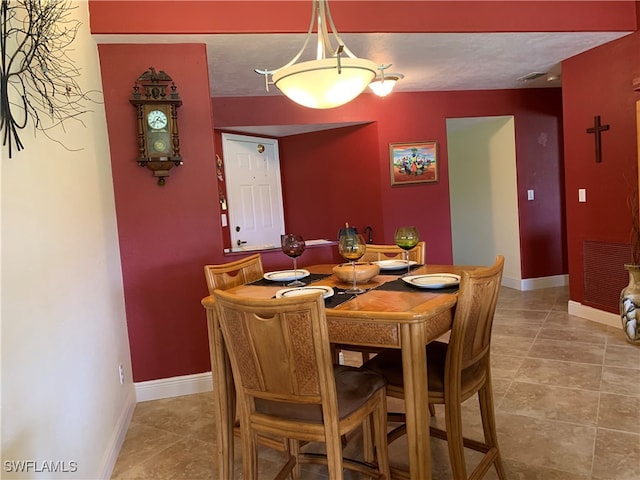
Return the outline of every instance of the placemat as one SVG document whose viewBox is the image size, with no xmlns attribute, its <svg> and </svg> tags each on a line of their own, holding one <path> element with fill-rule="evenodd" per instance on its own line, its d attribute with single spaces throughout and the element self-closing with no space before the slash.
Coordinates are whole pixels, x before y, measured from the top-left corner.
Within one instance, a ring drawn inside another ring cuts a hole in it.
<svg viewBox="0 0 640 480">
<path fill-rule="evenodd" d="M 400 278 L 399 279 L 388 282 L 385 283 L 376 288 L 377 290 L 398 291 L 413 292 L 420 291 L 424 291 L 434 293 L 456 293 L 460 287 L 457 285 L 452 287 L 435 289 L 428 289 L 411 286 L 411 285 L 405 282 Z"/>
<path fill-rule="evenodd" d="M 402 275 L 407 273 L 407 268 L 403 267 L 402 269 L 392 270 L 385 270 L 381 269 L 379 274 L 388 275 Z M 410 271 L 413 271 L 423 266 L 423 265 L 419 264 L 415 264 L 410 267 Z"/>
<path fill-rule="evenodd" d="M 251 285 L 262 286 L 287 286 L 287 284 L 291 282 L 291 280 L 283 281 L 282 282 L 269 280 L 262 278 L 249 284 Z M 311 283 L 325 278 L 332 274 L 314 274 L 312 273 L 306 277 L 299 279 L 307 285 Z"/>
<path fill-rule="evenodd" d="M 345 289 L 341 289 L 333 286 L 334 295 L 326 299 L 325 300 L 325 308 L 334 308 L 356 297 L 357 295 L 345 293 Z"/>
<path fill-rule="evenodd" d="M 336 287 L 332 287 L 334 291 L 334 295 L 325 299 L 325 308 L 334 308 L 356 297 L 357 295 L 346 293 L 345 289 L 341 289 Z M 275 294 L 272 298 L 276 298 Z"/>
</svg>

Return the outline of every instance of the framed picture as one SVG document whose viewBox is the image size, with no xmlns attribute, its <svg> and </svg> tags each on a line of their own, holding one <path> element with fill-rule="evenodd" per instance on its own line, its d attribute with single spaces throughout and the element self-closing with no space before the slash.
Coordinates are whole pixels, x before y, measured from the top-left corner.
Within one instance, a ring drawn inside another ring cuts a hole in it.
<svg viewBox="0 0 640 480">
<path fill-rule="evenodd" d="M 391 185 L 402 185 L 420 183 L 438 183 L 437 144 L 434 140 L 428 142 L 396 143 L 390 144 Z"/>
</svg>

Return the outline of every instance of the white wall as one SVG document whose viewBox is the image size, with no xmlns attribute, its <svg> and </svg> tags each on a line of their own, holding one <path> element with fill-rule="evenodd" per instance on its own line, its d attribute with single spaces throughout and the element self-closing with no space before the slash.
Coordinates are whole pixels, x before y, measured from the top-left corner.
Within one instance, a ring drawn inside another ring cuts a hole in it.
<svg viewBox="0 0 640 480">
<path fill-rule="evenodd" d="M 447 119 L 447 139 L 449 172 L 453 254 L 454 264 L 492 265 L 497 254 L 505 255 L 504 284 L 519 284 L 522 277 L 521 268 L 515 149 L 514 120 L 512 116 Z"/>
<path fill-rule="evenodd" d="M 125 313 L 106 122 L 103 104 L 87 104 L 93 112 L 81 116 L 87 128 L 73 122 L 65 124 L 67 131 L 55 130 L 49 133 L 75 151 L 69 151 L 29 127 L 21 131 L 25 149 L 9 158 L 4 148 L 0 160 L 1 278 L 0 284 L 2 368 L 1 397 L 2 459 L 1 478 L 108 478 L 135 404 Z M 86 0 L 73 1 L 73 15 L 83 23 L 70 55 L 81 69 L 80 83 L 84 91 L 101 90 L 97 49 L 89 34 L 88 8 Z M 7 472 L 19 461 L 34 461 L 23 473 Z M 118 370 L 120 362 L 125 366 L 126 384 L 120 385 Z M 53 465 L 68 472 L 52 473 L 46 470 Z"/>
</svg>

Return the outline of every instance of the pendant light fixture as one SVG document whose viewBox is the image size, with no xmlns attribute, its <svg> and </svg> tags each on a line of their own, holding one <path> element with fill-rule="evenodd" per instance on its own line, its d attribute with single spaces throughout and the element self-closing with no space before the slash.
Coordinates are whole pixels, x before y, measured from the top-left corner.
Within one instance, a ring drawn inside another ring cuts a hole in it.
<svg viewBox="0 0 640 480">
<path fill-rule="evenodd" d="M 289 63 L 275 70 L 266 70 L 255 69 L 256 72 L 265 76 L 265 86 L 268 92 L 269 83 L 273 83 L 288 97 L 295 102 L 306 107 L 320 109 L 334 108 L 345 104 L 357 97 L 375 77 L 378 66 L 373 61 L 356 57 L 345 45 L 336 29 L 329 9 L 328 0 L 313 0 L 311 21 L 305 42 L 302 47 Z M 300 59 L 312 36 L 314 24 L 317 25 L 317 55 L 315 60 L 295 63 Z M 331 37 L 335 40 L 337 46 L 333 46 Z M 273 81 L 268 81 L 270 75 Z"/>
<path fill-rule="evenodd" d="M 392 90 L 397 82 L 405 76 L 398 73 L 385 73 L 385 70 L 391 66 L 391 64 L 385 66 L 381 64 L 378 68 L 380 73 L 369 85 L 372 91 L 377 95 L 381 97 L 387 96 Z"/>
</svg>

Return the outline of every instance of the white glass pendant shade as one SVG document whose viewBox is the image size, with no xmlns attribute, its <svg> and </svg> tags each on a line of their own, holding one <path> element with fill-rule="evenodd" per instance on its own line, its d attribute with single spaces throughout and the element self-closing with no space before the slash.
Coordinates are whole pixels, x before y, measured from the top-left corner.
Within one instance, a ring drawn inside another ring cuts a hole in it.
<svg viewBox="0 0 640 480">
<path fill-rule="evenodd" d="M 273 82 L 287 97 L 299 104 L 309 108 L 324 109 L 333 108 L 346 104 L 361 94 L 375 77 L 377 66 L 373 61 L 357 58 L 344 58 L 340 59 L 340 73 L 338 69 L 338 60 L 334 58 L 328 58 L 304 62 L 281 68 L 273 73 Z"/>
<path fill-rule="evenodd" d="M 372 82 L 369 86 L 373 92 L 377 95 L 382 97 L 388 95 L 392 90 L 397 80 L 391 80 L 385 79 L 384 82 L 380 81 L 376 81 Z"/>
<path fill-rule="evenodd" d="M 379 78 L 369 84 L 369 86 L 374 93 L 379 96 L 383 97 L 387 95 L 391 92 L 398 80 L 404 77 L 400 74 L 388 74 L 384 76 L 384 80 Z"/>
</svg>

